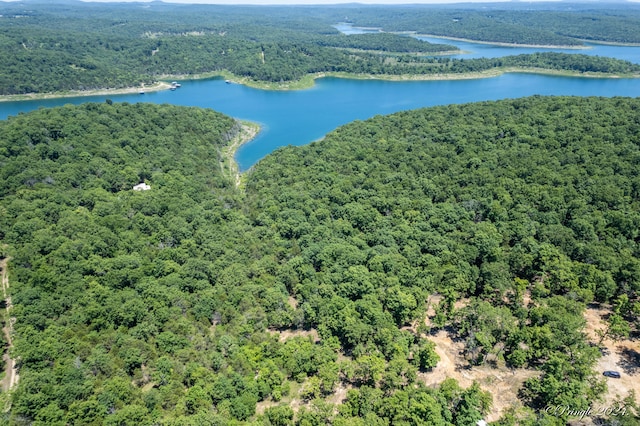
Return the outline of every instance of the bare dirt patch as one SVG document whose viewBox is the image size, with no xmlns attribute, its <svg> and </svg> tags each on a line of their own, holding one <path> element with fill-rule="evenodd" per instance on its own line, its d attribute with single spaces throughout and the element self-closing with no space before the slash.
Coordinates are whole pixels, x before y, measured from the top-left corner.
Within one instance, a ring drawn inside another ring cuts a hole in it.
<svg viewBox="0 0 640 426">
<path fill-rule="evenodd" d="M 429 298 L 427 302 L 427 310 L 426 314 L 427 320 L 432 317 L 436 315 L 435 308 L 438 304 L 439 305 L 443 298 L 443 295 L 434 294 L 429 297 Z"/>
<path fill-rule="evenodd" d="M 310 401 L 305 401 L 301 396 L 302 393 L 307 382 L 306 381 L 300 384 L 292 381 L 290 393 L 288 396 L 277 402 L 270 399 L 258 402 L 256 406 L 256 415 L 262 415 L 269 408 L 284 404 L 289 406 L 297 414 L 302 407 L 310 407 L 311 403 Z M 334 414 L 337 414 L 337 407 L 346 400 L 348 391 L 354 387 L 350 384 L 345 384 L 341 382 L 336 385 L 336 386 L 332 394 L 326 397 L 325 401 L 330 404 L 334 405 Z"/>
<path fill-rule="evenodd" d="M 289 339 L 296 337 L 310 337 L 314 343 L 318 343 L 320 340 L 317 330 L 313 329 L 309 330 L 287 329 L 283 330 L 275 330 L 271 329 L 267 331 L 273 335 L 277 335 L 279 342 L 283 342 Z"/>
<path fill-rule="evenodd" d="M 256 409 L 255 414 L 258 415 L 263 415 L 266 410 L 272 407 L 276 406 L 280 404 L 280 402 L 276 402 L 272 400 L 264 400 L 266 401 L 261 401 L 256 404 Z"/>
<path fill-rule="evenodd" d="M 348 391 L 354 387 L 350 384 L 345 385 L 345 384 L 341 382 L 336 387 L 333 394 L 327 399 L 328 402 L 337 406 L 341 404 L 346 400 Z"/>
<path fill-rule="evenodd" d="M 470 298 L 461 298 L 454 302 L 454 311 L 457 311 L 462 309 L 468 306 L 471 302 Z"/>
<path fill-rule="evenodd" d="M 616 401 L 628 396 L 631 391 L 635 392 L 636 398 L 640 398 L 640 343 L 636 340 L 624 340 L 616 342 L 606 338 L 601 344 L 603 355 L 598 361 L 595 367 L 595 371 L 600 374 L 605 371 L 618 371 L 622 376 L 618 379 L 605 377 L 608 389 L 604 396 L 603 406 L 611 405 Z M 585 311 L 586 326 L 585 331 L 589 340 L 596 345 L 601 340 L 596 331 L 606 328 L 602 321 L 611 311 L 607 308 L 596 305 L 591 305 Z"/>
<path fill-rule="evenodd" d="M 288 305 L 294 310 L 296 310 L 298 306 L 298 302 L 297 301 L 294 297 L 290 296 L 289 296 L 287 300 Z"/>
<path fill-rule="evenodd" d="M 290 391 L 288 396 L 283 397 L 281 401 L 275 401 L 270 399 L 256 403 L 256 415 L 262 415 L 269 408 L 281 405 L 286 405 L 292 408 L 293 412 L 297 414 L 301 407 L 307 405 L 301 397 L 300 395 L 303 389 L 304 385 L 296 382 L 290 382 Z"/>
<path fill-rule="evenodd" d="M 489 365 L 470 367 L 468 362 L 463 355 L 464 344 L 460 341 L 455 341 L 447 330 L 440 330 L 437 334 L 426 336 L 436 345 L 435 350 L 440 358 L 439 364 L 428 373 L 419 373 L 419 379 L 429 386 L 437 386 L 448 378 L 453 378 L 464 388 L 471 386 L 474 381 L 479 383 L 482 389 L 490 393 L 493 399 L 492 409 L 485 420 L 492 422 L 498 420 L 507 409 L 513 406 L 518 407 L 523 406 L 517 396 L 525 380 L 532 377 L 537 377 L 541 374 L 535 370 L 523 369 L 511 369 L 504 367 L 494 367 Z M 424 321 L 427 327 L 433 326 L 432 319 L 436 313 L 435 309 L 443 300 L 443 295 L 431 295 L 427 303 L 427 309 Z M 470 304 L 470 298 L 459 299 L 454 304 L 454 310 L 461 310 Z M 406 328 L 416 332 L 417 322 Z"/>
<path fill-rule="evenodd" d="M 493 398 L 492 408 L 486 419 L 490 422 L 498 420 L 507 409 L 513 406 L 517 407 L 522 405 L 517 396 L 518 392 L 525 380 L 532 377 L 537 377 L 540 373 L 534 370 L 524 369 L 495 368 L 490 366 L 479 366 L 469 367 L 467 362 L 462 355 L 463 343 L 454 341 L 447 331 L 443 330 L 428 338 L 436 344 L 435 351 L 440 357 L 439 364 L 429 373 L 419 373 L 419 379 L 429 386 L 436 386 L 448 378 L 453 378 L 464 388 L 470 387 L 475 380 L 484 391 L 489 392 Z"/>
</svg>

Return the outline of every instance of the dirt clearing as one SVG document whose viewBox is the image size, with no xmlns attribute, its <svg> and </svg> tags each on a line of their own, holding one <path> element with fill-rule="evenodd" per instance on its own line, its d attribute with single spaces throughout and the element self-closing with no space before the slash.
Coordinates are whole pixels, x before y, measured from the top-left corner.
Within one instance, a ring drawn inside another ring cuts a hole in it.
<svg viewBox="0 0 640 426">
<path fill-rule="evenodd" d="M 468 367 L 468 362 L 462 355 L 463 343 L 454 341 L 446 330 L 440 330 L 437 334 L 427 338 L 436 344 L 435 352 L 441 357 L 439 363 L 431 372 L 419 374 L 419 379 L 429 386 L 435 386 L 441 383 L 447 378 L 455 378 L 461 387 L 466 388 L 472 385 L 476 380 L 481 388 L 491 394 L 493 398 L 493 404 L 490 412 L 485 419 L 490 422 L 498 420 L 509 407 L 522 405 L 517 396 L 518 392 L 525 380 L 532 377 L 536 377 L 541 374 L 535 370 L 523 369 L 496 368 L 489 366 Z"/>
<path fill-rule="evenodd" d="M 622 376 L 618 379 L 605 377 L 608 389 L 604 396 L 603 406 L 608 406 L 619 400 L 628 396 L 630 391 L 635 391 L 636 398 L 640 397 L 640 341 L 627 339 L 616 342 L 606 338 L 602 343 L 603 349 L 603 355 L 598 361 L 594 369 L 599 375 L 606 371 L 618 371 Z M 587 323 L 585 331 L 589 340 L 596 345 L 601 340 L 596 331 L 606 328 L 602 321 L 612 312 L 608 309 L 594 304 L 589 306 L 585 311 L 585 318 Z"/>
</svg>

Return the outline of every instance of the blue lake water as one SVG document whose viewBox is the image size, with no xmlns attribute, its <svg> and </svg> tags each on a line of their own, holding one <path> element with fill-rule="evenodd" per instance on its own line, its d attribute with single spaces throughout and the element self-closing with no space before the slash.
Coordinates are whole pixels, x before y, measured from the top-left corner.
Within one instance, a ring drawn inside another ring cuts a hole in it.
<svg viewBox="0 0 640 426">
<path fill-rule="evenodd" d="M 622 46 L 592 43 L 585 43 L 584 48 L 573 49 L 534 47 L 506 46 L 447 39 L 447 38 L 418 35 L 413 34 L 415 38 L 437 44 L 447 44 L 456 46 L 462 53 L 449 56 L 453 58 L 467 59 L 484 57 L 491 58 L 548 51 L 568 53 L 575 53 L 599 56 L 613 57 L 636 63 L 640 63 L 640 46 Z M 345 34 L 359 34 L 380 32 L 376 29 L 356 27 L 346 23 L 335 24 L 335 28 Z"/>
<path fill-rule="evenodd" d="M 609 79 L 561 77 L 522 73 L 512 73 L 492 78 L 463 80 L 394 82 L 375 80 L 352 80 L 332 78 L 318 79 L 314 88 L 297 91 L 266 91 L 235 84 L 227 84 L 221 79 L 183 81 L 179 90 L 140 94 L 99 96 L 13 102 L 0 102 L 0 119 L 39 108 L 88 102 L 103 102 L 108 98 L 118 102 L 147 102 L 206 107 L 234 117 L 260 123 L 263 129 L 256 139 L 240 148 L 236 156 L 241 170 L 246 170 L 277 147 L 289 145 L 302 145 L 321 138 L 332 129 L 352 121 L 366 119 L 376 115 L 429 106 L 511 98 L 534 95 L 619 96 L 640 97 L 640 79 Z M 545 49 L 512 48 L 453 41 L 446 41 L 476 55 L 487 56 L 497 52 L 510 52 L 497 55 L 526 53 Z M 616 54 L 599 53 L 604 56 L 613 56 L 640 63 L 640 47 L 597 46 L 593 49 L 612 49 Z"/>
<path fill-rule="evenodd" d="M 585 48 L 577 49 L 548 48 L 540 47 L 528 47 L 506 46 L 476 43 L 445 39 L 443 38 L 420 36 L 415 36 L 415 38 L 433 43 L 451 44 L 456 46 L 465 53 L 449 56 L 453 58 L 467 59 L 485 57 L 490 58 L 531 53 L 548 51 L 599 56 L 613 57 L 624 60 L 636 63 L 640 63 L 640 46 L 620 46 L 590 43 L 585 43 Z"/>
</svg>

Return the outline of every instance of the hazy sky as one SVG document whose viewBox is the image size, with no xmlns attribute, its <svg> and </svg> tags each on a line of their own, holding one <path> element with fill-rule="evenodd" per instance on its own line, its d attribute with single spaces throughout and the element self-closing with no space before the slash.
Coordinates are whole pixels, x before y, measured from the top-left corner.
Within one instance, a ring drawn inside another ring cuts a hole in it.
<svg viewBox="0 0 640 426">
<path fill-rule="evenodd" d="M 369 4 L 373 3 L 386 4 L 404 4 L 415 3 L 432 4 L 455 3 L 461 3 L 461 0 L 355 0 L 268 0 L 162 0 L 169 3 L 209 4 L 325 4 L 348 3 L 365 3 Z M 83 0 L 81 1 L 102 2 L 112 2 L 113 0 Z M 150 1 L 152 0 L 114 0 L 116 1 L 132 2 L 139 1 Z M 465 2 L 475 2 L 473 3 L 487 2 L 487 0 L 471 0 Z M 511 1 L 509 0 L 495 0 L 498 1 Z"/>
<path fill-rule="evenodd" d="M 429 4 L 475 3 L 501 2 L 513 0 L 161 0 L 170 3 L 210 4 L 328 4 L 345 3 L 386 4 L 408 4 L 412 3 Z M 126 2 L 153 1 L 151 0 L 83 0 L 81 1 L 100 2 L 111 2 L 115 1 Z M 533 0 L 536 1 L 561 1 L 559 0 Z"/>
<path fill-rule="evenodd" d="M 325 4 L 348 3 L 383 4 L 443 4 L 466 3 L 489 3 L 515 1 L 513 0 L 161 0 L 166 2 L 173 3 L 208 4 L 303 4 Z M 112 2 L 116 1 L 125 2 L 144 2 L 153 0 L 83 0 L 81 1 L 100 2 Z M 560 0 L 514 0 L 522 3 L 548 1 L 562 1 Z M 596 2 L 595 0 L 576 0 L 579 2 L 583 1 L 587 2 L 591 1 Z M 630 2 L 639 2 L 640 0 L 626 0 Z"/>
<path fill-rule="evenodd" d="M 533 1 L 536 2 L 547 1 L 563 1 L 561 0 L 161 0 L 170 3 L 210 4 L 289 4 L 293 5 L 298 4 L 326 4 L 349 3 L 380 4 L 443 4 L 466 3 L 489 3 L 515 1 L 525 3 Z M 81 0 L 91 2 L 148 2 L 153 0 Z M 596 2 L 596 0 L 576 0 L 580 2 L 582 1 L 587 2 L 591 1 Z M 640 0 L 626 0 L 629 2 L 640 2 Z M 1 1 L 19 1 L 17 0 L 0 0 Z"/>
</svg>

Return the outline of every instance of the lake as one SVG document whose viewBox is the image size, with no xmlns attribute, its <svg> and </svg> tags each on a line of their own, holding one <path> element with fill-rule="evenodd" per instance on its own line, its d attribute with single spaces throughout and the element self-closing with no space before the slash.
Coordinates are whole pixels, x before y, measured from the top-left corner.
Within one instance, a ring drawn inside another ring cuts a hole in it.
<svg viewBox="0 0 640 426">
<path fill-rule="evenodd" d="M 449 56 L 453 58 L 466 59 L 486 57 L 491 58 L 513 55 L 525 54 L 548 51 L 568 53 L 575 53 L 598 56 L 612 57 L 636 63 L 640 63 L 640 46 L 622 46 L 592 43 L 585 43 L 585 49 L 571 49 L 536 47 L 508 46 L 483 43 L 477 43 L 450 39 L 439 37 L 435 37 L 412 34 L 411 36 L 431 43 L 455 45 L 462 53 Z M 375 32 L 379 32 L 378 30 L 365 28 L 355 27 L 345 23 L 334 25 L 334 27 L 345 34 L 358 34 Z"/>
<path fill-rule="evenodd" d="M 398 111 L 430 106 L 520 97 L 534 95 L 617 96 L 640 97 L 640 79 L 575 78 L 522 73 L 510 73 L 497 77 L 480 79 L 394 82 L 377 80 L 353 80 L 333 78 L 319 78 L 313 88 L 297 91 L 268 91 L 227 83 L 220 79 L 182 81 L 182 87 L 175 91 L 154 92 L 145 94 L 115 95 L 12 102 L 0 102 L 0 119 L 39 108 L 87 102 L 103 102 L 108 98 L 118 102 L 147 102 L 206 107 L 240 119 L 256 122 L 262 125 L 262 130 L 258 137 L 238 150 L 236 157 L 241 170 L 245 170 L 278 147 L 289 145 L 302 145 L 321 138 L 332 129 L 355 120 L 363 120 L 379 114 L 389 114 Z M 455 41 L 445 41 L 472 53 L 466 54 L 489 56 L 499 51 L 508 54 L 526 53 L 546 49 L 513 48 Z M 608 52 L 617 52 L 609 55 L 640 63 L 640 47 L 598 46 L 589 52 L 602 48 Z"/>
</svg>

